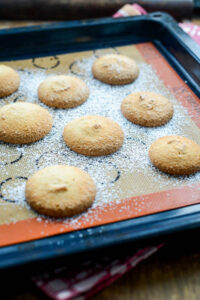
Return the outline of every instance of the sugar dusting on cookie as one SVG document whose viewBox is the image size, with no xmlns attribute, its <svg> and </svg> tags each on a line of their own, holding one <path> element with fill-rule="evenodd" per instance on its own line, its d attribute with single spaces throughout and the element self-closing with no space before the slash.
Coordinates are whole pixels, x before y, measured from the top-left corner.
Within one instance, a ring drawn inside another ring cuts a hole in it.
<svg viewBox="0 0 200 300">
<path fill-rule="evenodd" d="M 0 164 L 0 170 L 6 179 L 15 168 L 18 172 L 11 177 L 21 176 L 28 177 L 39 169 L 56 164 L 67 164 L 79 167 L 88 172 L 95 182 L 97 186 L 97 195 L 93 207 L 100 207 L 103 211 L 106 205 L 113 204 L 113 201 L 120 202 L 122 198 L 150 193 L 173 188 L 194 183 L 200 181 L 200 173 L 189 177 L 171 177 L 160 172 L 152 166 L 148 157 L 148 150 L 153 141 L 165 135 L 182 135 L 192 139 L 200 144 L 200 136 L 199 131 L 194 123 L 188 116 L 186 111 L 175 99 L 156 75 L 151 66 L 144 63 L 139 63 L 140 74 L 136 81 L 130 84 L 122 86 L 111 86 L 100 82 L 93 78 L 91 70 L 95 57 L 93 57 L 77 62 L 77 70 L 80 69 L 80 73 L 75 74 L 86 82 L 90 90 L 90 95 L 87 101 L 78 107 L 71 109 L 57 109 L 49 108 L 38 100 L 37 93 L 37 89 L 39 85 L 48 75 L 42 70 L 37 71 L 29 70 L 19 71 L 21 79 L 21 84 L 18 92 L 2 100 L 0 106 L 6 103 L 12 103 L 15 98 L 19 95 L 16 101 L 24 101 L 38 103 L 47 109 L 52 114 L 54 121 L 52 130 L 44 139 L 33 144 L 21 147 L 12 151 L 17 158 L 21 151 L 23 151 L 23 158 L 17 162 L 18 165 L 13 164 L 8 166 L 4 164 Z M 88 157 L 77 154 L 69 149 L 65 144 L 62 136 L 65 125 L 72 120 L 82 116 L 91 115 L 99 115 L 111 118 L 121 126 L 125 134 L 124 144 L 120 150 L 113 154 L 101 157 Z M 120 110 L 120 106 L 123 99 L 129 94 L 141 91 L 153 91 L 161 94 L 169 99 L 174 104 L 174 115 L 170 122 L 163 126 L 155 128 L 147 128 L 136 125 L 126 120 L 123 116 Z M 26 205 L 24 197 L 24 183 L 16 184 L 14 188 L 8 182 L 3 188 L 4 197 L 15 199 L 16 205 Z M 8 145 L 0 144 L 5 154 L 5 158 L 1 152 L 0 157 L 6 160 L 6 151 L 12 148 Z M 97 216 L 89 210 L 85 215 L 92 223 Z M 80 217 L 71 218 L 71 224 L 77 224 Z M 137 207 L 138 211 L 142 211 L 143 205 L 140 200 Z M 126 205 L 120 209 L 127 209 Z M 8 156 L 9 162 L 12 159 Z"/>
</svg>

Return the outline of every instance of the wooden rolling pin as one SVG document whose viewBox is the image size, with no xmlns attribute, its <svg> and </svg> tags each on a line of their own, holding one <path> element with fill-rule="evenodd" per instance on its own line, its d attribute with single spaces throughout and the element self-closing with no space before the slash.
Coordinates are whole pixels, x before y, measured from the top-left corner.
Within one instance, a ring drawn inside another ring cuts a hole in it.
<svg viewBox="0 0 200 300">
<path fill-rule="evenodd" d="M 125 4 L 133 2 L 128 0 L 16 0 L 0 0 L 0 19 L 3 20 L 69 20 L 93 18 L 97 18 L 111 16 Z M 148 12 L 157 11 L 163 11 L 169 13 L 179 20 L 183 18 L 189 18 L 191 17 L 194 6 L 200 0 L 136 0 L 134 2 L 139 4 L 145 8 Z"/>
</svg>

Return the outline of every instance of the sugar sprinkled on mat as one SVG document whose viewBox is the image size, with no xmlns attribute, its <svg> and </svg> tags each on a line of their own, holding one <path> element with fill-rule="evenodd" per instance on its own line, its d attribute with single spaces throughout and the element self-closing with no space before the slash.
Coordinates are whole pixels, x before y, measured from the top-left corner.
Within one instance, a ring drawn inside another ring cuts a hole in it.
<svg viewBox="0 0 200 300">
<path fill-rule="evenodd" d="M 148 156 L 148 150 L 153 141 L 162 136 L 171 135 L 182 135 L 200 142 L 199 133 L 196 128 L 193 122 L 188 118 L 186 110 L 182 107 L 170 93 L 156 75 L 151 66 L 144 63 L 139 63 L 140 74 L 137 80 L 131 84 L 120 86 L 111 86 L 100 82 L 94 79 L 91 72 L 92 63 L 94 62 L 95 56 L 76 62 L 76 73 L 79 68 L 80 70 L 77 75 L 87 83 L 90 89 L 90 95 L 88 100 L 83 104 L 73 109 L 68 109 L 64 110 L 49 108 L 39 101 L 37 95 L 37 90 L 38 86 L 48 75 L 42 70 L 28 70 L 20 71 L 21 83 L 18 93 L 22 98 L 18 97 L 17 101 L 23 100 L 24 101 L 37 103 L 49 110 L 54 119 L 54 123 L 53 128 L 49 135 L 42 140 L 30 145 L 19 147 L 16 151 L 23 151 L 23 170 L 19 170 L 24 176 L 28 177 L 36 171 L 49 165 L 60 164 L 67 164 L 76 166 L 85 170 L 92 176 L 96 183 L 97 187 L 97 195 L 93 207 L 100 207 L 104 210 L 104 204 L 109 205 L 114 201 L 119 202 L 121 198 L 154 192 L 183 185 L 192 184 L 200 180 L 200 173 L 189 177 L 171 177 L 160 172 L 151 166 Z M 64 143 L 62 135 L 64 127 L 70 121 L 78 117 L 91 114 L 94 115 L 101 115 L 115 120 L 122 128 L 125 134 L 125 140 L 121 149 L 115 153 L 111 155 L 103 157 L 88 157 L 77 154 L 69 149 Z M 138 91 L 146 91 L 144 90 L 159 93 L 167 97 L 174 105 L 175 112 L 171 121 L 163 126 L 155 128 L 146 128 L 135 125 L 125 119 L 121 113 L 120 108 L 121 101 L 129 94 Z M 4 192 L 7 196 L 15 198 L 17 204 L 21 204 L 25 203 L 24 196 L 24 184 L 19 184 L 13 188 L 8 183 Z M 130 173 L 136 177 L 140 176 L 141 180 L 134 183 L 134 179 L 122 189 L 119 183 Z M 12 102 L 16 97 L 16 93 L 1 101 L 1 105 Z M 94 220 L 94 214 L 89 211 L 85 214 L 90 221 Z M 75 217 L 70 220 L 72 224 L 78 222 L 79 217 Z M 142 211 L 142 201 L 137 206 L 138 211 Z M 7 169 L 0 165 L 0 171 Z M 2 144 L 3 148 L 12 146 Z M 191 138 L 191 132 L 196 132 Z"/>
<path fill-rule="evenodd" d="M 15 182 L 7 183 L 7 185 L 2 187 L 2 194 L 5 195 L 6 195 L 6 199 L 9 199 L 9 201 L 14 201 L 19 204 L 23 206 L 29 207 L 27 206 L 25 199 L 25 195 L 24 190 L 25 192 L 25 186 L 26 182 L 23 182 L 17 181 Z"/>
</svg>

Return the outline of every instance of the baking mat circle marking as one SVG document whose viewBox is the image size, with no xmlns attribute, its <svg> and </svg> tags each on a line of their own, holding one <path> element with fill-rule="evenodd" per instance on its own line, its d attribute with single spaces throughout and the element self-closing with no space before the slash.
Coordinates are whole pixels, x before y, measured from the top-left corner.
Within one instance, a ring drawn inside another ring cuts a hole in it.
<svg viewBox="0 0 200 300">
<path fill-rule="evenodd" d="M 39 69 L 47 70 L 49 69 L 53 69 L 57 67 L 58 65 L 59 67 L 60 62 L 59 58 L 56 56 L 51 56 L 53 57 L 48 57 L 48 61 L 47 63 L 45 59 L 45 63 L 46 62 L 43 66 L 43 60 L 40 58 L 33 58 L 32 61 L 33 66 Z M 47 65 L 50 64 L 50 66 Z"/>
<path fill-rule="evenodd" d="M 14 153 L 12 153 L 12 157 L 10 161 L 5 161 L 3 160 L 2 162 L 1 153 L 0 156 L 0 166 L 5 166 L 9 164 L 13 164 L 19 162 L 17 161 L 21 160 L 24 155 L 23 150 L 19 148 L 21 147 L 19 146 L 16 151 L 16 146 L 10 145 L 9 146 L 9 151 L 14 150 Z M 7 147 L 7 144 L 1 143 L 0 144 L 3 147 Z M 7 154 L 6 159 L 10 158 L 9 157 Z M 14 158 L 13 156 L 14 154 Z M 3 151 L 2 152 L 3 154 Z"/>
<path fill-rule="evenodd" d="M 4 180 L 0 183 L 0 199 L 1 197 L 4 201 L 12 203 L 16 203 L 18 201 L 16 200 L 10 199 L 5 196 L 3 191 L 2 191 L 5 186 L 5 184 L 11 181 L 13 181 L 14 184 L 15 182 L 21 180 L 19 181 L 23 180 L 21 181 L 25 181 L 29 178 L 22 176 L 18 176 L 16 177 L 10 177 Z"/>
</svg>

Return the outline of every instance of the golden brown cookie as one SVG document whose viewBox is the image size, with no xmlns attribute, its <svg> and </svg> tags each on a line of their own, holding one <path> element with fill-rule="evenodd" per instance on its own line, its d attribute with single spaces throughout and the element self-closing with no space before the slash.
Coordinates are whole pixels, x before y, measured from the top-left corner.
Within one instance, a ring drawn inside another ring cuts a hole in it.
<svg viewBox="0 0 200 300">
<path fill-rule="evenodd" d="M 42 138 L 48 134 L 52 127 L 52 117 L 47 110 L 36 104 L 21 102 L 10 104 L 4 106 L 0 108 L 0 141 L 2 141 L 13 144 L 25 144 L 34 142 Z"/>
<path fill-rule="evenodd" d="M 56 75 L 58 76 L 53 76 L 46 79 L 39 85 L 38 92 L 38 96 L 41 101 L 47 105 L 52 107 L 61 108 L 72 108 L 77 106 L 81 104 L 86 101 L 89 96 L 89 89 L 85 82 L 78 78 L 70 76 L 62 75 Z"/>
<path fill-rule="evenodd" d="M 107 83 L 113 85 L 122 85 L 127 84 L 132 82 L 137 78 L 139 73 L 139 69 L 135 61 L 132 59 L 128 57 L 122 55 L 114 54 L 110 54 L 97 58 L 92 67 L 93 76 L 97 79 L 105 83 Z"/>
<path fill-rule="evenodd" d="M 105 117 L 99 116 L 95 116 L 91 115 L 89 116 L 85 116 L 74 120 L 67 124 L 64 130 L 63 137 L 64 135 L 64 140 L 68 147 L 74 151 L 81 154 L 91 156 L 96 156 L 107 155 L 112 153 L 118 150 L 123 144 L 124 136 L 123 132 L 121 128 L 117 123 L 110 119 Z"/>
<path fill-rule="evenodd" d="M 160 126 L 168 122 L 172 118 L 173 114 L 173 106 L 168 99 L 161 95 L 151 92 L 137 92 L 127 96 L 122 102 L 121 106 L 121 110 L 126 119 L 134 123 L 142 126 L 151 127 Z"/>
<path fill-rule="evenodd" d="M 166 173 L 173 175 L 188 175 L 197 172 L 200 168 L 200 145 L 189 139 L 181 136 L 164 136 L 164 137 L 157 139 L 151 146 L 149 150 L 149 156 L 152 162 L 157 168 Z"/>
<path fill-rule="evenodd" d="M 0 63 L 0 98 L 5 97 L 13 93 L 19 88 L 20 82 L 20 78 L 17 72 L 13 69 L 5 65 L 1 65 Z"/>
<path fill-rule="evenodd" d="M 96 187 L 94 182 L 90 176 L 85 172 L 78 168 L 72 166 L 64 165 L 56 165 L 42 169 L 31 176 L 28 180 L 26 186 L 26 198 L 31 207 L 39 213 L 52 217 L 70 217 L 83 212 L 89 208 L 92 204 L 95 198 L 96 192 Z"/>
</svg>

